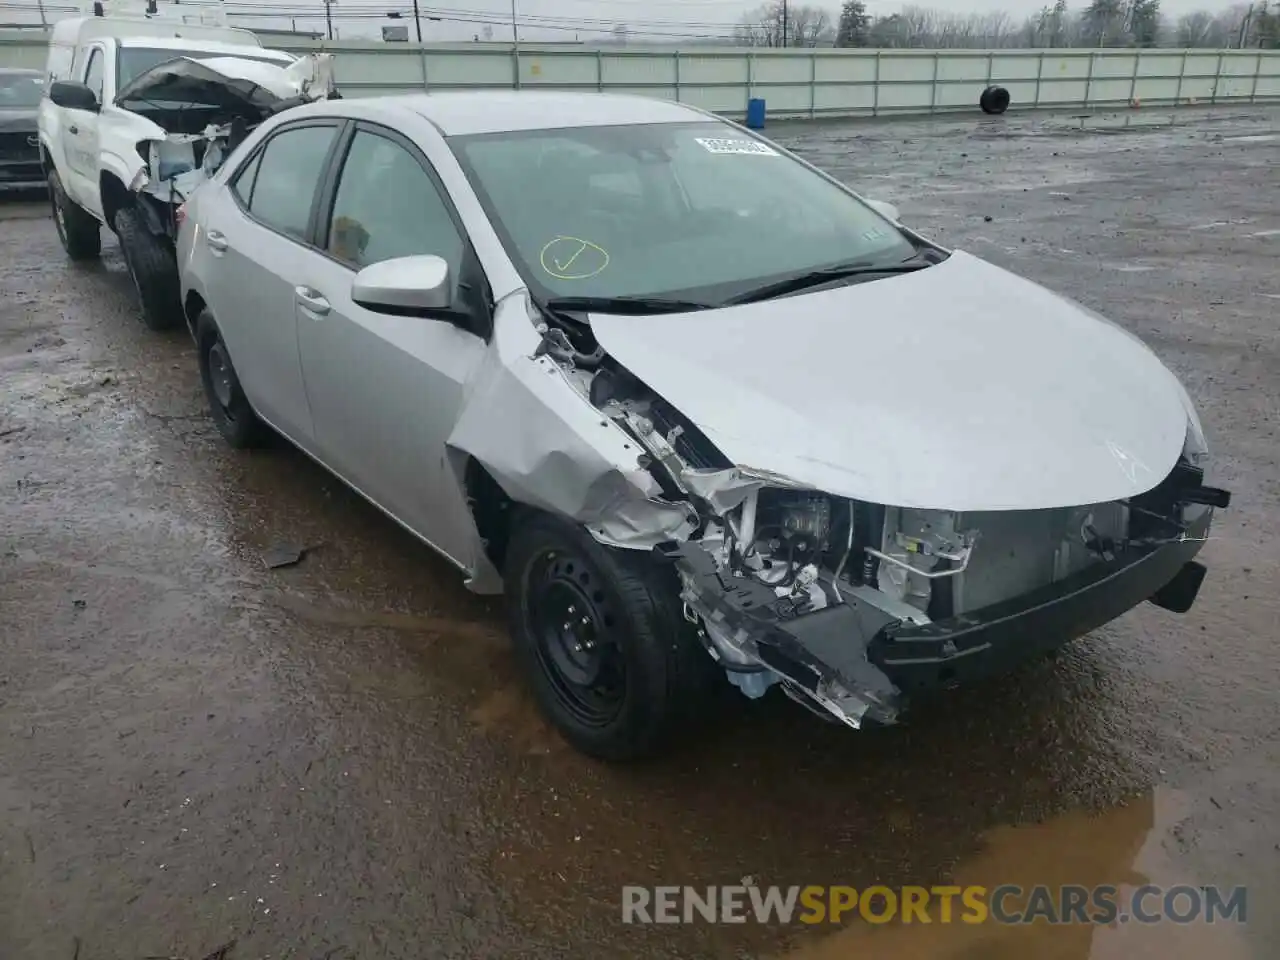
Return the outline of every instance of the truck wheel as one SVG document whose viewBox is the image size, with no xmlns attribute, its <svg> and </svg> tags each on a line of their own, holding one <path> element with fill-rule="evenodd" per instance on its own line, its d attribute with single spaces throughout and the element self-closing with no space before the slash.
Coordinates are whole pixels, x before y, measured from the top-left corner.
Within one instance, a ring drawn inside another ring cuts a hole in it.
<svg viewBox="0 0 1280 960">
<path fill-rule="evenodd" d="M 71 260 L 78 261 L 93 259 L 99 256 L 101 249 L 101 239 L 100 224 L 96 219 L 67 196 L 56 171 L 50 171 L 48 179 L 48 188 L 55 226 L 60 242 Z"/>
<path fill-rule="evenodd" d="M 238 450 L 260 445 L 267 437 L 267 430 L 250 405 L 240 385 L 224 341 L 210 311 L 206 307 L 197 318 L 195 333 L 198 355 L 198 367 L 212 417 L 219 432 L 230 446 Z"/>
<path fill-rule="evenodd" d="M 517 660 L 543 713 L 569 743 L 588 756 L 611 761 L 635 760 L 659 751 L 676 731 L 687 732 L 687 723 L 705 699 L 701 694 L 714 672 L 711 659 L 696 641 L 680 614 L 677 580 L 671 570 L 656 565 L 648 554 L 608 548 L 595 541 L 581 526 L 546 514 L 528 513 L 517 520 L 506 558 L 505 582 L 510 630 Z"/>
<path fill-rule="evenodd" d="M 157 331 L 171 329 L 183 320 L 176 258 L 171 248 L 148 230 L 136 210 L 126 206 L 116 213 L 114 223 L 124 258 L 139 297 L 144 322 L 147 327 Z"/>
</svg>

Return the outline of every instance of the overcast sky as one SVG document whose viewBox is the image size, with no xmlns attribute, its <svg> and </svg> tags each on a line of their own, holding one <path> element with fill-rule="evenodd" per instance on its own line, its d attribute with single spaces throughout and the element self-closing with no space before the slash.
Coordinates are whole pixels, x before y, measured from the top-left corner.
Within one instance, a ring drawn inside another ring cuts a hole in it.
<svg viewBox="0 0 1280 960">
<path fill-rule="evenodd" d="M 742 0 L 516 0 L 516 20 L 521 40 L 591 41 L 625 23 L 632 35 L 684 44 L 703 36 L 731 36 L 735 24 L 761 4 Z M 512 0 L 419 0 L 424 40 L 468 40 L 478 36 L 503 42 L 511 39 Z M 225 0 L 233 22 L 275 28 L 326 31 L 323 0 Z M 333 0 L 334 27 L 341 38 L 378 38 L 382 25 L 397 22 L 383 18 L 386 11 L 401 11 L 413 37 L 412 0 Z M 1052 0 L 921 0 L 917 5 L 958 13 L 1005 10 L 1018 22 Z M 39 0 L 0 0 L 0 20 L 11 22 L 39 22 Z M 1162 0 L 1163 12 L 1173 16 L 1199 9 L 1221 9 L 1234 4 L 1228 0 Z M 63 10 L 78 5 L 78 0 L 42 0 L 50 20 L 71 15 Z M 874 15 L 890 14 L 905 4 L 891 0 L 868 0 L 868 10 Z M 182 7 L 211 5 L 215 0 L 182 0 Z M 815 3 L 838 14 L 839 0 Z M 110 5 L 130 5 L 136 0 L 105 0 Z M 1068 0 L 1073 8 L 1083 6 L 1087 0 Z M 163 8 L 174 0 L 158 0 Z"/>
</svg>

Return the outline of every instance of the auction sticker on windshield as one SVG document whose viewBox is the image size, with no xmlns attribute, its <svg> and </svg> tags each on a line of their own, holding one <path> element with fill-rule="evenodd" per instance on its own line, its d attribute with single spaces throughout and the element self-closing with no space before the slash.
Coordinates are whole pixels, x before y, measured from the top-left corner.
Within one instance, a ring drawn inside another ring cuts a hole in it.
<svg viewBox="0 0 1280 960">
<path fill-rule="evenodd" d="M 765 144 L 753 140 L 726 138 L 694 138 L 698 143 L 711 154 L 729 154 L 771 156 L 779 156 L 776 150 Z"/>
</svg>

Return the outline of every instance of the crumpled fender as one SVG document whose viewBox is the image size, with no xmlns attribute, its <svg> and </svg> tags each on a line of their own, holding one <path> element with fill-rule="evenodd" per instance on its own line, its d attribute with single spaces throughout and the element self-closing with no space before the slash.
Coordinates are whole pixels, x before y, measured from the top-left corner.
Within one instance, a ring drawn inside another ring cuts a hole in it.
<svg viewBox="0 0 1280 960">
<path fill-rule="evenodd" d="M 638 460 L 644 451 L 623 429 L 602 414 L 570 383 L 564 371 L 549 355 L 534 356 L 542 339 L 532 325 L 524 292 L 506 297 L 495 312 L 494 334 L 487 354 L 472 380 L 457 421 L 446 445 L 455 474 L 462 483 L 468 456 L 479 462 L 513 501 L 581 522 L 598 541 L 614 546 L 649 550 L 659 542 L 687 539 L 697 525 L 697 516 L 690 504 L 662 501 L 660 485 Z"/>
</svg>

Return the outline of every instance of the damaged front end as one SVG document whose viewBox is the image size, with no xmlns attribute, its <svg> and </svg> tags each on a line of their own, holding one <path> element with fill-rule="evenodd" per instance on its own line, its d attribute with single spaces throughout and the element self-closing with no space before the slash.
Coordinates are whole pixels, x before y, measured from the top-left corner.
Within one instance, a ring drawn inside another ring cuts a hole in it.
<svg viewBox="0 0 1280 960">
<path fill-rule="evenodd" d="M 774 685 L 819 714 L 857 728 L 865 721 L 893 723 L 909 692 L 975 679 L 1056 649 L 1147 600 L 1180 613 L 1191 607 L 1205 570 L 1193 561 L 1208 533 L 1214 507 L 1227 507 L 1230 494 L 1204 485 L 1200 451 L 1189 425 L 1187 450 L 1162 483 L 1146 493 L 1113 502 L 1064 508 L 970 512 L 902 508 L 825 494 L 783 477 L 728 462 L 697 426 L 598 348 L 585 324 L 544 325 L 540 364 L 568 380 L 602 420 L 635 442 L 620 457 L 639 455 L 650 512 L 633 495 L 624 542 L 606 534 L 597 508 L 587 524 L 596 538 L 616 546 L 651 550 L 677 572 L 686 618 L 709 653 L 744 694 L 758 698 Z M 688 528 L 655 543 L 671 525 L 666 511 L 686 506 Z"/>
<path fill-rule="evenodd" d="M 161 133 L 137 141 L 137 151 L 143 162 L 129 185 L 130 190 L 174 210 L 202 183 L 214 175 L 227 157 L 260 123 L 280 112 L 305 103 L 338 97 L 331 54 L 319 53 L 300 58 L 285 66 L 237 57 L 192 58 L 181 57 L 159 65 L 141 74 L 120 91 L 116 104 L 151 121 Z M 170 230 L 177 226 L 170 216 Z"/>
</svg>

